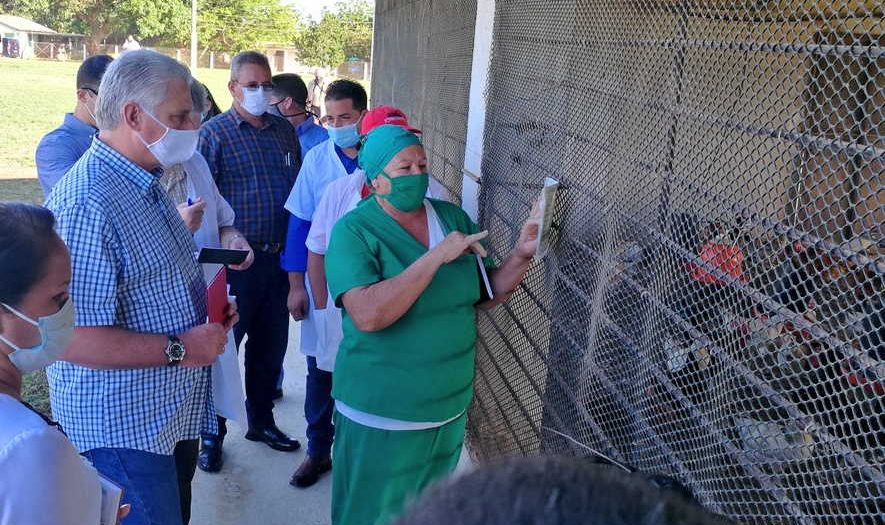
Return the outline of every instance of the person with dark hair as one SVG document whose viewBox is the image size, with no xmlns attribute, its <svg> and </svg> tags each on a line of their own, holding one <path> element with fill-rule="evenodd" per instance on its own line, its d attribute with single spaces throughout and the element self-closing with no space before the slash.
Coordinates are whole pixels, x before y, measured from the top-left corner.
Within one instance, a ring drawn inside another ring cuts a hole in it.
<svg viewBox="0 0 885 525">
<path fill-rule="evenodd" d="M 59 426 L 21 400 L 23 375 L 38 371 L 61 358 L 72 334 L 75 314 L 73 301 L 69 296 L 71 261 L 68 251 L 54 229 L 54 218 L 47 209 L 23 203 L 0 202 L 0 473 L 0 525 L 99 525 L 102 499 L 98 474 L 92 466 L 84 462 Z"/>
<path fill-rule="evenodd" d="M 107 55 L 96 55 L 86 59 L 79 67 L 76 78 L 76 90 L 77 102 L 73 112 L 65 115 L 63 122 L 59 127 L 44 136 L 37 147 L 35 156 L 38 178 L 46 198 L 54 186 L 88 149 L 97 131 L 95 108 L 100 82 L 107 67 L 113 59 Z"/>
<path fill-rule="evenodd" d="M 324 128 L 316 123 L 314 115 L 306 109 L 307 101 L 307 88 L 300 76 L 289 73 L 284 73 L 273 76 L 274 88 L 269 111 L 273 114 L 287 119 L 295 129 L 300 143 L 302 159 L 312 148 L 328 139 L 328 134 Z"/>
<path fill-rule="evenodd" d="M 675 491 L 661 488 L 639 474 L 627 472 L 615 466 L 596 463 L 585 458 L 546 456 L 508 460 L 497 464 L 480 467 L 476 470 L 438 483 L 430 488 L 406 509 L 392 525 L 574 525 L 578 524 L 607 525 L 731 525 L 731 521 L 711 513 Z"/>
<path fill-rule="evenodd" d="M 193 105 L 190 88 L 192 78 L 187 68 L 173 59 L 153 51 L 141 50 L 127 52 L 110 64 L 100 86 L 96 115 L 100 133 L 83 157 L 56 186 L 46 204 L 58 220 L 58 232 L 70 250 L 73 263 L 71 294 L 77 305 L 76 326 L 63 360 L 47 370 L 54 414 L 64 426 L 74 444 L 97 470 L 123 487 L 123 501 L 133 504 L 127 525 L 186 525 L 190 513 L 191 479 L 196 468 L 200 433 L 209 395 L 210 365 L 217 360 L 237 319 L 234 305 L 229 305 L 221 322 L 207 323 L 206 284 L 194 255 L 196 244 L 158 181 L 158 171 L 190 159 L 200 138 L 191 114 Z"/>
<path fill-rule="evenodd" d="M 221 194 L 230 204 L 236 215 L 234 226 L 240 231 L 255 253 L 255 258 L 249 270 L 231 273 L 228 277 L 232 293 L 237 297 L 242 322 L 235 327 L 236 347 L 248 335 L 245 347 L 245 383 L 248 426 L 247 439 L 262 442 L 277 451 L 292 452 L 300 449 L 300 443 L 277 428 L 273 413 L 273 399 L 288 342 L 287 276 L 280 266 L 280 256 L 286 241 L 288 215 L 283 207 L 301 166 L 300 146 L 293 128 L 287 120 L 267 112 L 274 88 L 269 62 L 265 55 L 251 51 L 237 54 L 232 61 L 228 87 L 233 100 L 232 108 L 202 125 L 200 132 L 200 151 L 205 158 Z M 226 428 L 225 420 L 219 417 L 217 433 L 203 432 L 199 467 L 208 473 L 220 470 L 223 464 L 222 449 Z"/>
<path fill-rule="evenodd" d="M 332 524 L 385 524 L 401 510 L 402 505 L 430 483 L 450 473 L 458 463 L 464 437 L 467 409 L 473 393 L 477 308 L 490 309 L 505 302 L 521 282 L 537 249 L 540 211 L 536 203 L 508 255 L 497 266 L 480 243 L 486 236 L 461 208 L 449 202 L 425 198 L 429 184 L 426 153 L 419 137 L 401 126 L 386 124 L 373 129 L 362 142 L 358 160 L 374 193 L 335 223 L 324 259 L 330 302 L 343 309 L 343 334 L 335 364 L 333 390 L 335 435 L 332 506 Z"/>
<path fill-rule="evenodd" d="M 206 85 L 198 82 L 202 86 L 205 91 L 206 97 L 206 106 L 202 114 L 201 124 L 206 122 L 218 115 L 223 113 L 215 100 L 213 95 Z"/>
<path fill-rule="evenodd" d="M 318 356 L 328 354 L 318 337 L 326 311 L 316 308 L 316 303 L 310 297 L 305 277 L 308 253 L 306 241 L 314 213 L 327 185 L 332 181 L 346 177 L 358 170 L 357 161 L 360 123 L 367 110 L 367 94 L 361 85 L 347 79 L 331 83 L 326 92 L 324 121 L 330 138 L 313 149 L 307 154 L 299 176 L 285 204 L 286 209 L 291 213 L 287 237 L 287 247 L 282 259 L 282 266 L 289 274 L 289 294 L 287 305 L 292 318 L 301 322 L 300 348 L 307 358 L 308 372 L 305 399 L 305 414 L 308 424 L 307 431 L 308 445 L 306 458 L 294 474 L 290 483 L 295 486 L 306 487 L 313 485 L 321 475 L 331 469 L 331 449 L 334 432 L 332 421 L 334 404 L 331 396 L 332 376 L 330 367 L 318 365 Z"/>
</svg>

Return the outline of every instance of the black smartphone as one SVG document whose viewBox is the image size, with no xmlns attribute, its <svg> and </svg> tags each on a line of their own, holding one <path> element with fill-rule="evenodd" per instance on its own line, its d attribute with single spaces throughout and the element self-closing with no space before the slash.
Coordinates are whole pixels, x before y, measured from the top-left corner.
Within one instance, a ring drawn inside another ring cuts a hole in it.
<svg viewBox="0 0 885 525">
<path fill-rule="evenodd" d="M 245 250 L 218 249 L 216 248 L 204 248 L 199 252 L 198 259 L 199 263 L 221 264 L 228 265 L 238 265 L 244 262 L 249 252 Z"/>
</svg>

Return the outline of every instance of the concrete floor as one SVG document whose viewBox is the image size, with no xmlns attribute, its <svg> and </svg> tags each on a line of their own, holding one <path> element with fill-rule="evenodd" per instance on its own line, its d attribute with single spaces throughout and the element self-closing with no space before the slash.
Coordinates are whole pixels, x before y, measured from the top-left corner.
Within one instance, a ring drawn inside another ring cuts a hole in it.
<svg viewBox="0 0 885 525">
<path fill-rule="evenodd" d="M 285 432 L 302 442 L 302 449 L 293 453 L 276 452 L 263 444 L 251 442 L 244 439 L 245 430 L 234 423 L 229 423 L 229 431 L 224 443 L 225 465 L 219 474 L 207 474 L 198 470 L 194 481 L 191 525 L 246 525 L 251 524 L 272 525 L 329 525 L 330 513 L 331 475 L 326 475 L 315 485 L 307 489 L 296 489 L 288 484 L 291 474 L 303 459 L 306 444 L 303 408 L 306 368 L 304 359 L 298 350 L 298 326 L 293 322 L 290 326 L 290 343 L 285 362 L 284 398 L 276 405 L 275 416 L 278 426 Z"/>
<path fill-rule="evenodd" d="M 194 481 L 191 525 L 330 525 L 331 473 L 327 474 L 315 485 L 307 489 L 297 489 L 288 484 L 291 475 L 304 458 L 306 424 L 303 415 L 306 369 L 305 359 L 298 349 L 299 331 L 298 324 L 291 321 L 288 348 L 285 362 L 284 397 L 275 407 L 275 419 L 281 430 L 302 442 L 302 448 L 294 453 L 277 452 L 263 444 L 244 440 L 245 429 L 230 421 L 224 445 L 225 463 L 221 473 L 207 474 L 198 469 Z M 475 468 L 465 449 L 455 474 L 461 474 Z"/>
</svg>

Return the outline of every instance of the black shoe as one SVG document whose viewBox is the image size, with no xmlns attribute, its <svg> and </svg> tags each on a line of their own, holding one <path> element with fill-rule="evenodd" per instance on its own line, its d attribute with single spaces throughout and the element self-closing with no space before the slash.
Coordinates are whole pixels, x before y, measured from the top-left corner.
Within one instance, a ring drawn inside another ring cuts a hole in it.
<svg viewBox="0 0 885 525">
<path fill-rule="evenodd" d="M 331 470 L 332 466 L 331 458 L 328 456 L 321 458 L 314 458 L 308 455 L 293 475 L 290 481 L 290 485 L 301 488 L 305 488 L 314 485 L 318 480 L 321 475 Z"/>
<path fill-rule="evenodd" d="M 245 437 L 247 440 L 266 443 L 269 447 L 275 450 L 286 452 L 293 452 L 299 449 L 301 445 L 299 441 L 290 438 L 274 425 L 269 426 L 261 429 L 255 428 L 250 428 Z"/>
<path fill-rule="evenodd" d="M 275 390 L 273 395 L 272 397 L 272 401 L 276 401 L 282 399 L 284 394 L 282 388 L 280 388 Z"/>
<path fill-rule="evenodd" d="M 210 473 L 215 473 L 220 471 L 223 465 L 222 449 L 223 439 L 219 438 L 202 438 L 198 459 L 198 466 L 202 471 Z"/>
</svg>

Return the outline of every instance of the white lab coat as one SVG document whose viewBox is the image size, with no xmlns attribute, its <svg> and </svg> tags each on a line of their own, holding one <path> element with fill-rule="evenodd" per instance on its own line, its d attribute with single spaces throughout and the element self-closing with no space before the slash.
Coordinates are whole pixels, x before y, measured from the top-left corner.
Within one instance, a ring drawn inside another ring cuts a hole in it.
<svg viewBox="0 0 885 525">
<path fill-rule="evenodd" d="M 229 204 L 221 195 L 215 183 L 206 160 L 199 152 L 195 152 L 194 156 L 182 164 L 187 175 L 186 181 L 188 198 L 195 200 L 200 197 L 206 202 L 206 206 L 201 227 L 194 234 L 194 241 L 198 248 L 221 248 L 220 228 L 234 225 L 235 213 Z M 213 401 L 215 410 L 219 415 L 245 426 L 247 422 L 243 389 L 233 330 L 228 333 L 228 339 L 224 352 L 212 366 L 211 380 Z M 204 280 L 208 285 L 220 269 L 221 265 L 203 264 Z"/>
<path fill-rule="evenodd" d="M 348 174 L 336 151 L 334 142 L 329 139 L 312 148 L 305 157 L 294 186 L 284 207 L 297 218 L 307 221 L 312 221 L 317 207 L 327 187 L 335 181 L 348 177 L 355 177 L 363 181 L 365 177 L 364 172 L 358 168 L 352 175 Z M 315 322 L 323 313 L 316 314 L 309 280 L 306 276 L 305 283 L 308 294 L 310 307 L 307 315 L 300 325 L 301 334 L 300 341 L 300 350 L 305 356 L 317 357 L 319 367 L 319 358 L 323 351 L 319 344 L 318 330 L 323 328 Z"/>
</svg>

